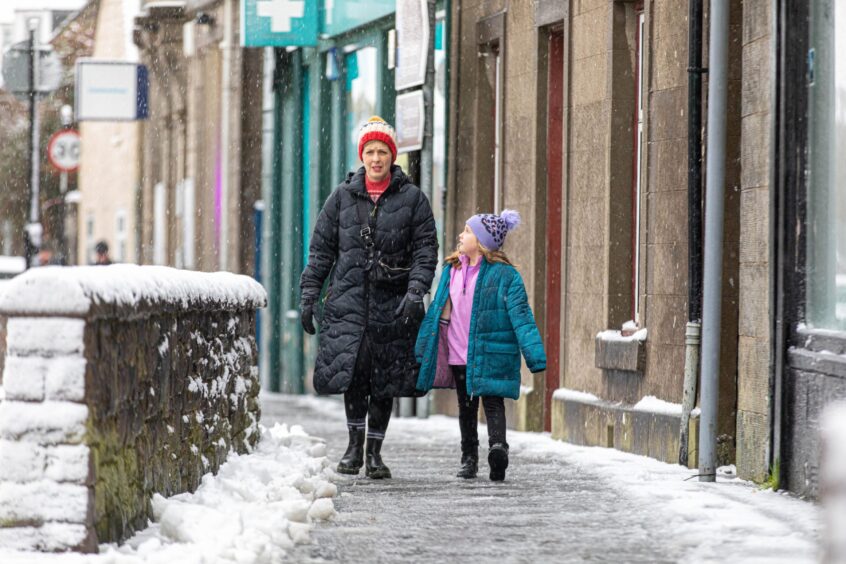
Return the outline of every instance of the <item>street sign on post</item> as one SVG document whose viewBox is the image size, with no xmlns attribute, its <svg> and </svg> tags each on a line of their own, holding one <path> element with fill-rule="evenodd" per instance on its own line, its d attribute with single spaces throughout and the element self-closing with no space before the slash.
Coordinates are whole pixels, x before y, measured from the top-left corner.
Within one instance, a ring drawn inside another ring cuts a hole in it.
<svg viewBox="0 0 846 564">
<path fill-rule="evenodd" d="M 316 46 L 318 39 L 318 0 L 241 0 L 241 46 L 246 47 L 258 47 L 273 46 L 277 47 L 294 46 Z"/>
<path fill-rule="evenodd" d="M 426 76 L 428 52 L 430 39 L 430 26 L 427 0 L 397 0 L 396 9 L 396 23 L 398 52 L 395 76 L 395 88 L 397 92 L 424 84 Z"/>
<path fill-rule="evenodd" d="M 80 136 L 78 132 L 70 129 L 66 129 L 54 133 L 49 140 L 47 149 L 49 161 L 53 167 L 62 172 L 71 172 L 77 169 L 79 165 L 80 153 Z"/>
<path fill-rule="evenodd" d="M 30 45 L 28 41 L 15 44 L 3 55 L 3 64 L 2 71 L 4 82 L 4 89 L 14 94 L 19 98 L 28 99 L 30 91 Z M 40 94 L 46 94 L 54 91 L 61 83 L 63 72 L 61 63 L 56 53 L 49 46 L 38 46 L 38 77 L 35 81 L 37 85 L 36 91 Z"/>
</svg>

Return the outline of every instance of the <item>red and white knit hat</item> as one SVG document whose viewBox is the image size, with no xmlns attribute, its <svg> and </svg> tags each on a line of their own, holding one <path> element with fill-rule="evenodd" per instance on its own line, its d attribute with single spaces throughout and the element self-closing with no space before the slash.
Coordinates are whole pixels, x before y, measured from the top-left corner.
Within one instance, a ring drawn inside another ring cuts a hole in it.
<svg viewBox="0 0 846 564">
<path fill-rule="evenodd" d="M 392 164 L 396 159 L 397 155 L 396 140 L 396 133 L 393 127 L 379 116 L 373 116 L 360 128 L 358 140 L 358 150 L 359 158 L 362 159 L 364 147 L 368 143 L 372 141 L 380 141 L 387 144 L 392 154 Z"/>
</svg>

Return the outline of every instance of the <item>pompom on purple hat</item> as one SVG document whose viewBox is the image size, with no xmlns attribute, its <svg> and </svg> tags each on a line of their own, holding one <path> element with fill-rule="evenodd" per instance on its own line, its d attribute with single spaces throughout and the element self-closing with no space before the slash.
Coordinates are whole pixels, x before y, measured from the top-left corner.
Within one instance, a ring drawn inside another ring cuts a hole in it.
<svg viewBox="0 0 846 564">
<path fill-rule="evenodd" d="M 506 236 L 508 232 L 516 228 L 521 222 L 520 214 L 514 210 L 504 209 L 500 215 L 490 214 L 477 214 L 468 219 L 466 223 L 471 229 L 481 245 L 490 250 L 498 250 L 503 244 Z"/>
</svg>

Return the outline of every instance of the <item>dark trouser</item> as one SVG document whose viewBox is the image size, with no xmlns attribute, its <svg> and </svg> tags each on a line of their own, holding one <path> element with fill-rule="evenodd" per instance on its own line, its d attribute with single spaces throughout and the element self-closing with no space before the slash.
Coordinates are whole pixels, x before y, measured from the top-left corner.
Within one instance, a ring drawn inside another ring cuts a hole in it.
<svg viewBox="0 0 846 564">
<path fill-rule="evenodd" d="M 470 399 L 467 394 L 466 381 L 466 366 L 450 365 L 455 379 L 459 408 L 459 421 L 463 448 L 468 448 L 478 444 L 478 422 L 479 396 Z M 481 397 L 487 422 L 490 446 L 499 443 L 506 444 L 506 422 L 504 401 L 502 397 Z"/>
<path fill-rule="evenodd" d="M 373 397 L 371 390 L 372 357 L 369 339 L 366 334 L 362 340 L 354 371 L 353 380 L 349 389 L 344 395 L 347 425 L 350 430 L 356 430 L 368 428 L 367 438 L 383 439 L 390 420 L 393 404 L 393 398 L 378 399 Z"/>
</svg>

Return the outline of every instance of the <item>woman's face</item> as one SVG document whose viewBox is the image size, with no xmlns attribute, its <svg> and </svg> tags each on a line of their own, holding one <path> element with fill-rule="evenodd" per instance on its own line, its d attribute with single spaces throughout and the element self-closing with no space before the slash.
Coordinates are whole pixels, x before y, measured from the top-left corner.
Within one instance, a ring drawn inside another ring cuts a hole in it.
<svg viewBox="0 0 846 564">
<path fill-rule="evenodd" d="M 465 225 L 465 230 L 458 236 L 458 249 L 460 253 L 467 255 L 471 255 L 479 252 L 479 244 L 477 239 L 468 225 Z"/>
<path fill-rule="evenodd" d="M 390 173 L 390 167 L 392 158 L 392 154 L 387 144 L 380 141 L 371 141 L 365 145 L 362 154 L 362 158 L 365 168 L 367 177 L 372 181 L 377 182 L 383 181 Z"/>
</svg>

